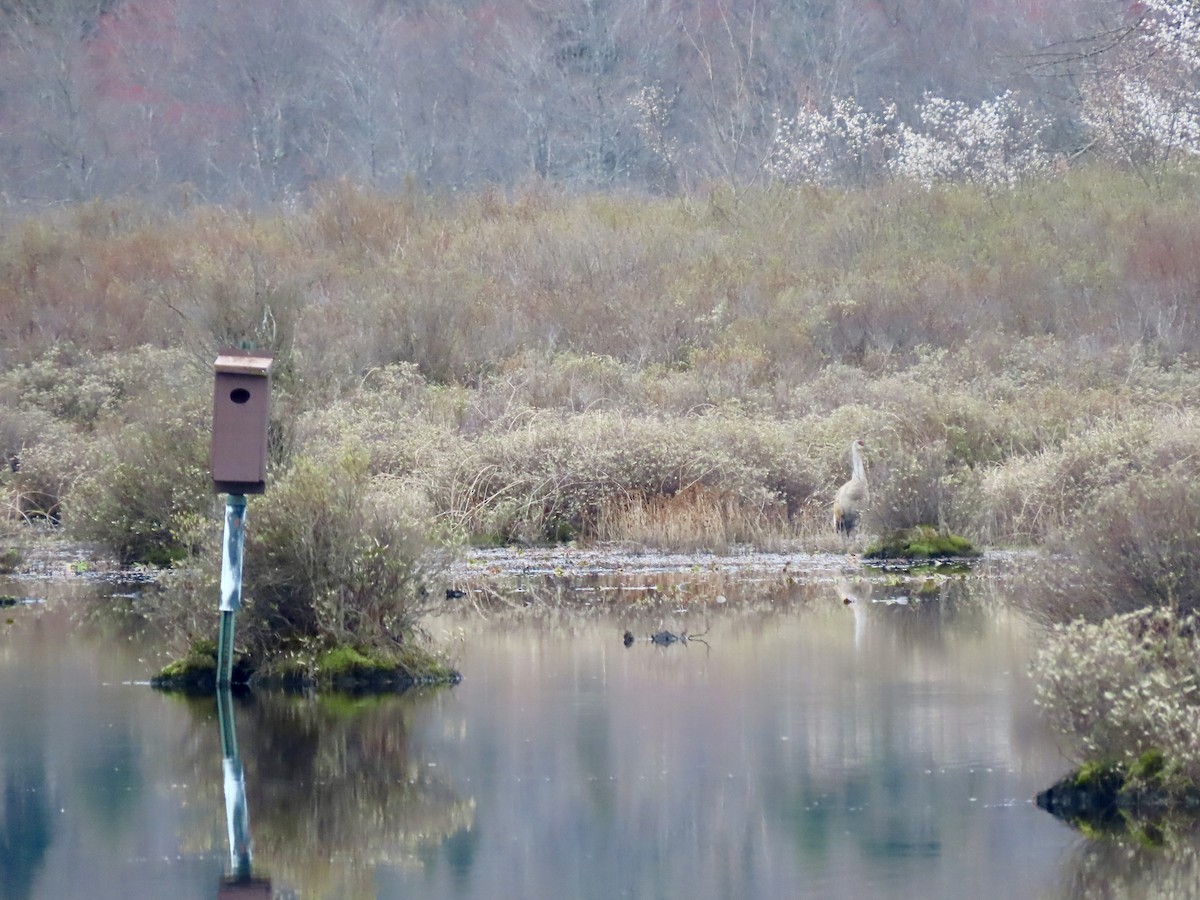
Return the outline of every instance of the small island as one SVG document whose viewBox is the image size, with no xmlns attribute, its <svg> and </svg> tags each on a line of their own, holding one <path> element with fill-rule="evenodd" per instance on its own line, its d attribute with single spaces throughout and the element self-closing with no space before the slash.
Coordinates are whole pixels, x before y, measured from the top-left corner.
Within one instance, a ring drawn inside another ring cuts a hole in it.
<svg viewBox="0 0 1200 900">
<path fill-rule="evenodd" d="M 452 685 L 461 681 L 461 674 L 438 656 L 422 648 L 410 648 L 397 659 L 372 650 L 343 645 L 311 658 L 294 655 L 257 668 L 244 656 L 234 656 L 230 687 L 236 690 L 254 689 L 296 691 L 328 691 L 344 693 L 394 692 L 425 685 Z M 151 679 L 151 685 L 158 690 L 194 695 L 213 694 L 216 690 L 218 648 L 214 641 L 197 641 L 186 656 L 169 664 Z"/>
</svg>

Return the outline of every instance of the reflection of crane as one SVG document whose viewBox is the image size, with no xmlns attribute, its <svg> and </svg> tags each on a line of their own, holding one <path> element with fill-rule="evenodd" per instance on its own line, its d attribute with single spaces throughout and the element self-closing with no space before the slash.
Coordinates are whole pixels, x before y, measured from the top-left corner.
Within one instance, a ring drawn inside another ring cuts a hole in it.
<svg viewBox="0 0 1200 900">
<path fill-rule="evenodd" d="M 850 536 L 857 524 L 863 509 L 869 501 L 869 494 L 864 463 L 861 453 L 865 448 L 865 442 L 860 438 L 851 442 L 850 449 L 851 453 L 852 475 L 851 479 L 841 486 L 836 493 L 833 507 L 835 528 L 840 533 Z"/>
<path fill-rule="evenodd" d="M 854 617 L 855 628 L 854 633 L 854 642 L 856 650 L 861 648 L 867 625 L 867 606 L 871 601 L 872 586 L 868 580 L 857 580 L 852 584 L 847 578 L 839 576 L 837 580 L 837 588 L 839 600 L 845 605 L 849 606 Z"/>
</svg>

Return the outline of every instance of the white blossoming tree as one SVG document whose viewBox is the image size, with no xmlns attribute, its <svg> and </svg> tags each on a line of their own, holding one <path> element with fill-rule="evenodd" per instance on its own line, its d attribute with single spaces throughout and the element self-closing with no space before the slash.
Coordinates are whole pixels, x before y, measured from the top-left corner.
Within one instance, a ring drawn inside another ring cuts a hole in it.
<svg viewBox="0 0 1200 900">
<path fill-rule="evenodd" d="M 883 170 L 892 140 L 890 132 L 896 115 L 896 105 L 886 105 L 881 113 L 870 112 L 852 98 L 832 98 L 827 114 L 813 108 L 801 109 L 792 119 L 776 114 L 774 142 L 768 164 L 769 173 L 776 178 L 789 183 L 826 184 L 864 183 Z"/>
<path fill-rule="evenodd" d="M 893 177 L 915 181 L 927 187 L 944 182 L 966 181 L 994 188 L 1009 187 L 1028 176 L 1046 171 L 1049 163 L 1037 136 L 1042 124 L 1023 108 L 1011 91 L 977 105 L 930 96 L 915 110 L 918 128 L 898 122 L 895 104 L 884 105 L 881 113 L 872 113 L 852 98 L 833 98 L 826 113 L 814 108 L 804 109 L 791 118 L 777 116 L 774 146 L 768 165 L 771 176 L 789 183 L 834 184 L 863 184 L 874 178 Z"/>
<path fill-rule="evenodd" d="M 891 170 L 898 176 L 916 181 L 928 187 L 941 182 L 965 181 L 994 189 L 1012 187 L 1022 179 L 1047 171 L 1048 159 L 1038 140 L 1039 121 L 1025 111 L 1011 91 L 976 106 L 929 95 L 917 111 L 921 130 L 901 125 L 896 136 L 896 150 L 890 161 Z"/>
<path fill-rule="evenodd" d="M 1116 54 L 1083 90 L 1083 121 L 1090 130 L 1099 149 L 1134 167 L 1148 178 L 1159 178 L 1168 164 L 1182 157 L 1200 155 L 1200 8 L 1191 0 L 1142 0 L 1143 17 L 1131 40 L 1123 42 L 1116 50 Z"/>
</svg>

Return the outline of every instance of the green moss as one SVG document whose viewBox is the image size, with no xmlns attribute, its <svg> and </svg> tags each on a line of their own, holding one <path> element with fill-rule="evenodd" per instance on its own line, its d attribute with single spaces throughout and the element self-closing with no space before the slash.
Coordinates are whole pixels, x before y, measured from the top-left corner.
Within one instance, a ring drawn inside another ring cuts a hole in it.
<svg viewBox="0 0 1200 900">
<path fill-rule="evenodd" d="M 919 525 L 911 528 L 898 530 L 867 549 L 863 556 L 869 559 L 915 559 L 972 558 L 981 555 L 967 539 L 958 535 L 950 534 L 928 525 Z"/>
<path fill-rule="evenodd" d="M 459 679 L 459 674 L 437 656 L 420 648 L 409 648 L 396 658 L 390 658 L 352 647 L 337 647 L 319 656 L 316 665 L 316 682 L 318 686 L 339 690 L 360 690 L 404 688 L 415 684 L 454 683 Z"/>
<path fill-rule="evenodd" d="M 216 666 L 215 661 L 190 656 L 172 662 L 163 667 L 158 674 L 157 679 L 169 680 L 192 677 L 199 673 L 215 673 Z"/>
<path fill-rule="evenodd" d="M 1163 753 L 1155 748 L 1146 751 L 1129 767 L 1128 779 L 1146 783 L 1155 783 L 1161 780 L 1166 767 L 1166 761 Z"/>
<path fill-rule="evenodd" d="M 1075 826 L 1082 835 L 1092 841 L 1100 841 L 1109 836 L 1109 831 L 1090 821 L 1085 819 L 1073 820 L 1070 823 Z"/>
<path fill-rule="evenodd" d="M 211 642 L 205 642 L 205 646 L 194 645 L 188 655 L 165 666 L 151 681 L 153 687 L 166 691 L 188 693 L 208 693 L 215 690 L 216 680 L 217 658 L 215 644 L 210 654 L 207 644 Z"/>
<path fill-rule="evenodd" d="M 194 645 L 186 656 L 165 666 L 159 673 L 160 678 L 172 679 L 192 677 L 201 673 L 209 673 L 215 675 L 217 660 L 217 653 L 215 645 L 211 642 L 205 641 Z"/>
<path fill-rule="evenodd" d="M 194 643 L 185 657 L 167 664 L 151 681 L 151 685 L 160 690 L 190 694 L 210 694 L 215 692 L 216 686 L 218 648 L 212 640 L 201 640 Z M 249 681 L 251 670 L 244 659 L 235 658 L 231 675 L 232 684 L 236 687 L 244 687 Z"/>
<path fill-rule="evenodd" d="M 1142 822 L 1130 819 L 1127 824 L 1126 834 L 1128 838 L 1138 845 L 1146 849 L 1159 849 L 1166 845 L 1166 835 L 1164 829 L 1156 823 L 1150 822 Z"/>
<path fill-rule="evenodd" d="M 265 689 L 311 690 L 353 693 L 392 692 L 423 684 L 452 684 L 461 679 L 460 674 L 439 657 L 421 648 L 409 648 L 398 654 L 384 654 L 365 648 L 345 645 L 326 650 L 315 657 L 302 653 L 295 653 L 269 663 L 253 675 L 252 686 Z"/>
<path fill-rule="evenodd" d="M 1200 807 L 1200 788 L 1178 776 L 1176 767 L 1159 749 L 1144 751 L 1133 763 L 1127 764 L 1109 759 L 1089 761 L 1073 773 L 1038 795 L 1037 804 L 1090 837 L 1118 836 L 1148 847 L 1160 847 L 1166 839 L 1165 828 L 1173 821 L 1194 824 L 1196 812 Z"/>
<path fill-rule="evenodd" d="M 339 647 L 322 654 L 317 661 L 317 667 L 323 678 L 337 679 L 349 676 L 367 676 L 395 669 L 395 665 L 375 656 L 370 656 L 353 647 Z"/>
<path fill-rule="evenodd" d="M 1037 806 L 1080 829 L 1095 829 L 1102 832 L 1109 832 L 1116 826 L 1121 828 L 1118 806 L 1118 798 L 1125 780 L 1124 769 L 1117 763 L 1106 760 L 1086 763 L 1074 773 L 1065 777 L 1037 796 Z"/>
<path fill-rule="evenodd" d="M 1092 791 L 1116 791 L 1125 780 L 1126 774 L 1123 766 L 1116 762 L 1109 760 L 1086 762 L 1075 774 L 1072 780 L 1073 785 L 1077 790 Z"/>
</svg>

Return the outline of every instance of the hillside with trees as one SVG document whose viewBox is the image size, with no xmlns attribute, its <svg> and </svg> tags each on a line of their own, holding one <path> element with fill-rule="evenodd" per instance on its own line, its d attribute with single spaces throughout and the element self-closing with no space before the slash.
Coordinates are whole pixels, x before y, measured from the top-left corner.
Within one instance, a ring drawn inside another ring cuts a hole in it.
<svg viewBox="0 0 1200 900">
<path fill-rule="evenodd" d="M 1026 0 L 1017 4 L 975 0 L 577 0 L 551 5 L 495 0 L 10 0 L 0 7 L 0 192 L 7 211 L 18 214 L 65 202 L 132 196 L 167 205 L 231 202 L 253 206 L 301 197 L 327 180 L 344 178 L 371 190 L 449 193 L 543 182 L 568 190 L 687 194 L 719 181 L 739 188 L 781 180 L 872 181 L 911 174 L 923 134 L 954 129 L 951 118 L 985 106 L 985 116 L 1004 118 L 1009 150 L 1021 155 L 1032 147 L 1057 165 L 1097 151 L 1109 125 L 1129 130 L 1121 112 L 1141 108 L 1179 73 L 1148 37 L 1147 19 L 1163 2 L 1131 4 L 1123 0 Z"/>
</svg>

